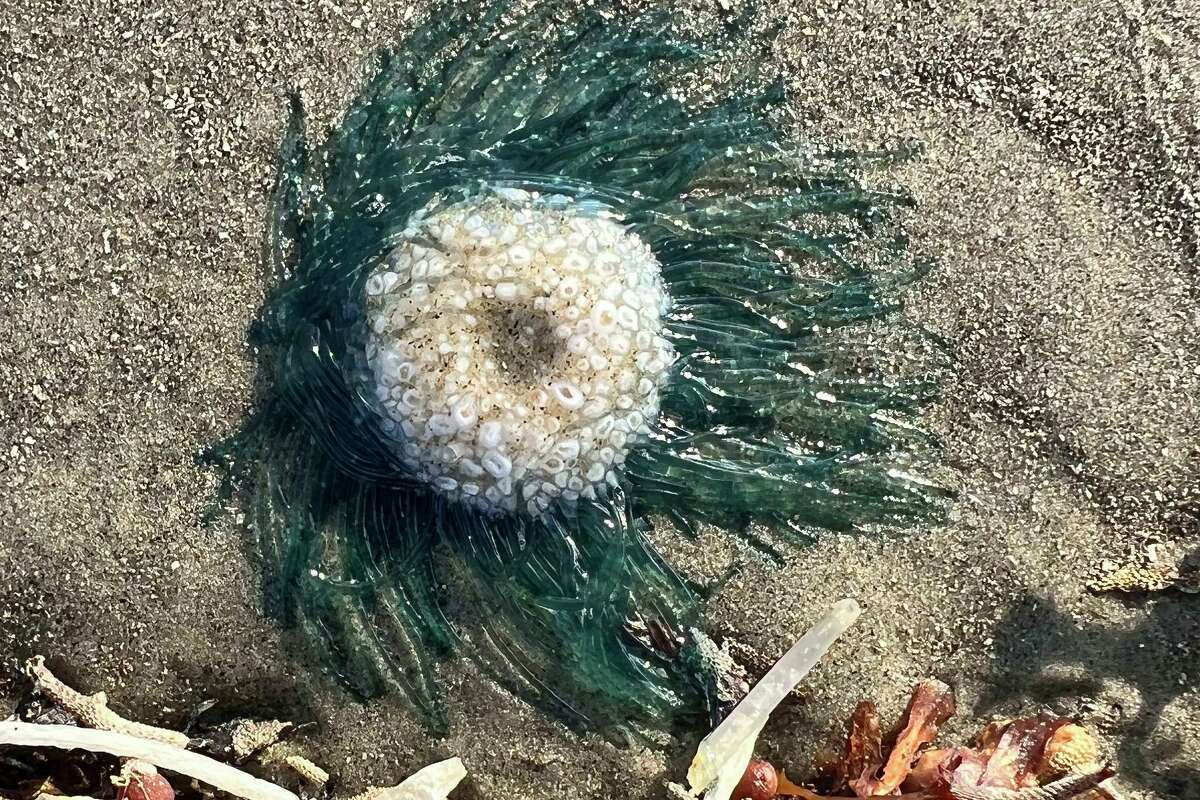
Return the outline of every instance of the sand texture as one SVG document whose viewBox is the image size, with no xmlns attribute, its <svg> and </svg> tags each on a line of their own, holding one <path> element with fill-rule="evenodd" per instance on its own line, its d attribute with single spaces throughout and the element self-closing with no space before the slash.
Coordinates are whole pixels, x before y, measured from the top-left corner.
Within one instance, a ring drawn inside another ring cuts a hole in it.
<svg viewBox="0 0 1200 800">
<path fill-rule="evenodd" d="M 1200 596 L 1182 593 L 1095 595 L 1084 588 L 1104 567 L 1183 557 L 1200 549 L 1200 222 L 1200 4 L 1134 0 L 871 3 L 771 3 L 781 21 L 775 54 L 792 90 L 795 118 L 804 138 L 866 149 L 915 139 L 924 153 L 878 177 L 907 187 L 921 203 L 906 220 L 914 245 L 939 266 L 909 297 L 909 316 L 950 342 L 954 367 L 925 424 L 941 438 L 946 475 L 962 494 L 945 527 L 874 538 L 830 536 L 807 550 L 784 545 L 783 569 L 712 530 L 693 543 L 661 531 L 655 540 L 687 577 L 713 587 L 710 626 L 776 656 L 836 598 L 856 596 L 865 616 L 807 683 L 809 699 L 774 718 L 760 752 L 799 771 L 865 695 L 895 714 L 913 683 L 931 673 L 957 686 L 961 709 L 947 736 L 964 737 L 993 715 L 1043 708 L 1082 717 L 1110 740 L 1130 798 L 1200 798 Z M 265 292 L 260 252 L 287 87 L 299 84 L 320 127 L 336 120 L 375 48 L 408 29 L 421 9 L 399 4 L 241 2 L 27 2 L 0 0 L 0 657 L 0 693 L 12 698 L 24 687 L 17 665 L 40 652 L 81 690 L 105 690 L 116 708 L 148 722 L 174 724 L 199 700 L 317 724 L 302 733 L 307 753 L 352 788 L 393 781 L 436 758 L 461 755 L 472 775 L 460 798 L 662 798 L 664 778 L 680 779 L 694 740 L 635 750 L 574 733 L 518 702 L 458 660 L 441 667 L 453 721 L 449 737 L 432 739 L 399 700 L 361 704 L 307 662 L 302 644 L 262 612 L 256 556 L 238 519 L 202 525 L 216 477 L 192 463 L 199 448 L 234 430 L 249 408 L 256 373 L 244 334 Z"/>
</svg>

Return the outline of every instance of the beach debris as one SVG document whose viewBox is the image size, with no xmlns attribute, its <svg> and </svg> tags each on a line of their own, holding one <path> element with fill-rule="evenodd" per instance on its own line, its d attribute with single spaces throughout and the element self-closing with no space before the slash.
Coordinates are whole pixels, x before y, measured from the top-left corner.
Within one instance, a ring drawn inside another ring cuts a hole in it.
<svg viewBox="0 0 1200 800">
<path fill-rule="evenodd" d="M 191 748 L 220 759 L 239 764 L 261 755 L 263 751 L 279 742 L 288 733 L 296 727 L 291 721 L 267 720 L 238 717 L 207 729 L 193 736 Z"/>
<path fill-rule="evenodd" d="M 80 724 L 78 718 L 46 696 L 37 690 L 35 686 L 31 686 L 29 690 L 20 697 L 14 710 L 13 718 L 28 722 L 33 722 L 41 724 L 57 724 L 76 725 Z"/>
<path fill-rule="evenodd" d="M 883 763 L 882 746 L 882 735 L 878 713 L 874 703 L 870 701 L 861 701 L 856 707 L 851 717 L 844 757 L 838 761 L 836 782 L 839 787 L 848 787 L 852 781 L 862 779 L 872 767 Z"/>
<path fill-rule="evenodd" d="M 86 753 L 67 764 L 57 764 L 52 768 L 38 771 L 35 766 L 47 764 L 35 753 L 15 753 L 10 750 L 0 760 L 0 796 L 17 800 L 34 800 L 41 797 L 74 797 L 98 795 L 111 796 L 115 794 L 112 780 L 120 768 L 120 761 L 104 754 Z M 28 756 L 28 762 L 20 756 Z"/>
<path fill-rule="evenodd" d="M 1036 776 L 1041 780 L 1055 780 L 1071 774 L 1083 772 L 1100 762 L 1100 748 L 1096 738 L 1083 727 L 1075 723 L 1069 723 L 1056 729 L 1046 744 Z"/>
<path fill-rule="evenodd" d="M 718 725 L 746 696 L 750 689 L 750 683 L 745 669 L 733 658 L 726 643 L 719 644 L 699 629 L 691 628 L 688 633 L 686 643 L 680 655 L 703 684 L 703 691 L 710 699 L 711 724 Z"/>
<path fill-rule="evenodd" d="M 0 721 L 0 744 L 29 748 L 45 764 L 45 755 L 37 750 L 59 750 L 69 753 L 62 762 L 77 772 L 85 767 L 84 780 L 60 785 L 17 760 L 11 762 L 33 778 L 18 797 L 33 800 L 93 800 L 98 796 L 112 797 L 110 783 L 116 790 L 116 800 L 175 800 L 175 789 L 158 768 L 182 775 L 245 800 L 301 800 L 294 792 L 251 775 L 223 761 L 238 763 L 254 758 L 262 765 L 271 760 L 284 764 L 307 783 L 322 790 L 331 780 L 328 772 L 300 753 L 280 754 L 280 738 L 295 727 L 291 722 L 237 718 L 216 726 L 197 737 L 124 719 L 108 708 L 104 692 L 86 696 L 66 685 L 45 666 L 44 657 L 35 657 L 24 666 L 38 693 L 21 704 L 23 718 Z M 370 788 L 352 800 L 444 800 L 467 774 L 462 761 L 455 757 L 426 766 L 396 786 Z M 193 717 L 192 722 L 212 705 L 206 702 Z M 75 799 L 70 790 L 88 792 Z"/>
<path fill-rule="evenodd" d="M 717 726 L 747 694 L 752 684 L 762 678 L 776 662 L 752 647 L 730 636 L 711 637 L 699 628 L 692 627 L 679 634 L 664 620 L 657 618 L 644 619 L 639 615 L 625 623 L 626 633 L 668 660 L 683 664 L 700 685 L 706 698 L 711 724 Z M 803 690 L 796 686 L 786 699 L 799 702 L 804 700 Z"/>
<path fill-rule="evenodd" d="M 860 615 L 861 609 L 853 599 L 839 601 L 809 632 L 796 642 L 747 694 L 719 726 L 701 741 L 687 774 L 691 795 L 696 796 L 703 792 L 707 800 L 729 800 L 751 759 L 756 741 L 770 714 L 806 675 L 837 639 Z"/>
<path fill-rule="evenodd" d="M 326 786 L 330 778 L 329 773 L 304 756 L 298 755 L 289 755 L 282 761 L 305 781 L 318 787 Z"/>
<path fill-rule="evenodd" d="M 272 783 L 254 777 L 234 767 L 159 739 L 149 739 L 110 730 L 85 728 L 63 725 L 44 725 L 8 720 L 0 722 L 0 744 L 65 749 L 79 749 L 149 762 L 159 768 L 182 774 L 246 800 L 298 800 L 297 795 Z"/>
<path fill-rule="evenodd" d="M 778 792 L 778 776 L 773 765 L 764 760 L 756 759 L 751 761 L 741 779 L 733 791 L 732 800 L 772 800 Z"/>
<path fill-rule="evenodd" d="M 906 724 L 896 740 L 886 761 L 872 763 L 857 776 L 851 778 L 850 785 L 860 797 L 891 794 L 904 782 L 920 749 L 936 737 L 939 726 L 945 723 L 955 712 L 955 698 L 949 686 L 937 680 L 928 680 L 920 683 L 914 690 L 905 713 Z M 852 736 L 847 745 L 848 756 L 854 747 L 852 726 Z"/>
<path fill-rule="evenodd" d="M 991 786 L 963 786 L 950 784 L 948 788 L 948 796 L 954 800 L 1069 800 L 1097 788 L 1115 774 L 1110 765 L 1100 765 L 1082 773 L 1067 776 L 1051 783 L 1039 786 L 1031 786 L 1019 789 Z M 1101 792 L 1102 796 L 1112 797 L 1111 794 Z"/>
<path fill-rule="evenodd" d="M 85 695 L 68 686 L 56 677 L 45 665 L 44 657 L 38 655 L 25 663 L 25 674 L 34 681 L 36 689 L 75 718 L 85 727 L 114 732 L 186 749 L 190 740 L 186 734 L 125 719 L 108 707 L 106 693 L 100 692 L 90 695 Z"/>
<path fill-rule="evenodd" d="M 1088 584 L 1088 590 L 1097 593 L 1117 592 L 1130 593 L 1140 592 L 1153 593 L 1173 589 L 1189 593 L 1200 592 L 1200 569 L 1183 569 L 1181 565 L 1162 562 L 1146 564 L 1136 563 L 1119 567 L 1102 575 Z"/>
<path fill-rule="evenodd" d="M 372 787 L 350 799 L 352 800 L 444 800 L 466 775 L 466 769 L 460 758 L 454 757 L 426 766 L 395 786 L 389 787 Z"/>
<path fill-rule="evenodd" d="M 283 734 L 293 727 L 293 723 L 276 720 L 257 720 L 241 718 L 232 721 L 231 750 L 235 759 L 243 760 L 278 742 Z"/>
<path fill-rule="evenodd" d="M 129 759 L 123 763 L 119 774 L 112 778 L 112 782 L 117 788 L 117 800 L 174 800 L 175 792 L 169 781 L 159 773 L 154 764 L 138 759 Z"/>
<path fill-rule="evenodd" d="M 733 637 L 727 636 L 721 639 L 721 647 L 734 661 L 743 676 L 748 676 L 746 690 L 749 688 L 749 684 L 755 682 L 768 672 L 775 663 L 770 657 L 762 653 L 752 646 Z M 808 694 L 804 686 L 798 686 L 793 688 L 784 702 L 805 702 Z"/>
<path fill-rule="evenodd" d="M 196 789 L 202 783 L 245 800 L 301 800 L 294 792 L 249 774 L 226 762 L 240 763 L 254 758 L 260 765 L 274 760 L 287 766 L 306 783 L 318 788 L 326 796 L 330 773 L 299 753 L 279 754 L 281 737 L 296 726 L 289 721 L 234 718 L 192 738 L 185 734 L 128 720 L 109 709 L 104 692 L 86 696 L 63 683 L 45 665 L 45 659 L 39 655 L 24 666 L 37 691 L 20 704 L 21 717 L 0 722 L 0 744 L 29 748 L 37 762 L 69 766 L 74 773 L 84 768 L 83 781 L 71 779 L 63 786 L 17 759 L 8 760 L 30 778 L 18 797 L 33 800 L 93 800 L 97 797 L 112 797 L 113 786 L 117 800 L 175 800 L 175 789 L 159 768 L 194 779 Z M 467 774 L 461 759 L 452 758 L 426 766 L 396 786 L 370 788 L 352 800 L 444 800 Z M 47 759 L 42 750 L 65 751 L 64 759 Z M 194 713 L 189 727 L 213 705 L 210 701 Z M 71 790 L 86 792 L 76 798 Z"/>
<path fill-rule="evenodd" d="M 1068 718 L 1047 714 L 990 722 L 968 746 L 933 747 L 939 729 L 956 711 L 952 689 L 939 680 L 925 680 L 915 686 L 897 731 L 892 737 L 883 737 L 874 703 L 860 701 L 850 719 L 845 745 L 834 764 L 826 764 L 813 784 L 822 788 L 820 792 L 792 782 L 783 771 L 778 775 L 776 796 L 798 797 L 804 800 L 873 800 L 896 796 L 912 800 L 1066 800 L 1077 797 L 1119 799 L 1112 767 L 1101 760 L 1099 741 L 1082 726 Z"/>
</svg>

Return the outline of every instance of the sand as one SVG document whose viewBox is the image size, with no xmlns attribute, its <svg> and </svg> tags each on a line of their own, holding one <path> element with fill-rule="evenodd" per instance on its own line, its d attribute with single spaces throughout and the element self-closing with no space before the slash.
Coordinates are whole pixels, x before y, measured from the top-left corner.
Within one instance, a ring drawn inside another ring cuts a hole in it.
<svg viewBox="0 0 1200 800">
<path fill-rule="evenodd" d="M 931 674 L 955 684 L 962 708 L 947 735 L 964 737 L 993 715 L 1045 708 L 1082 717 L 1109 740 L 1130 798 L 1200 798 L 1200 617 L 1195 594 L 1095 596 L 1084 587 L 1104 566 L 1178 557 L 1200 548 L 1200 278 L 1196 267 L 1200 184 L 1200 7 L 1191 0 L 1164 7 L 1127 2 L 926 2 L 898 9 L 887 3 L 772 3 L 783 25 L 775 48 L 804 137 L 865 148 L 916 139 L 925 152 L 877 179 L 904 184 L 921 202 L 907 222 L 915 246 L 939 267 L 909 298 L 909 316 L 951 342 L 955 364 L 925 424 L 942 439 L 947 476 L 962 494 L 946 526 L 873 538 L 830 536 L 808 550 L 786 546 L 782 570 L 712 530 L 693 544 L 661 531 L 655 540 L 689 578 L 714 585 L 709 624 L 776 655 L 837 597 L 857 596 L 865 618 L 808 681 L 810 700 L 778 714 L 759 749 L 799 773 L 862 696 L 896 713 L 914 681 Z M 186 13 L 167 3 L 3 3 L 0 10 L 0 508 L 0 694 L 20 693 L 19 662 L 39 652 L 80 688 L 106 691 L 117 708 L 148 721 L 174 723 L 197 701 L 217 697 L 226 707 L 313 722 L 298 741 L 348 789 L 395 780 L 436 757 L 462 755 L 472 774 L 463 798 L 661 798 L 664 779 L 679 779 L 694 741 L 633 749 L 575 733 L 512 699 L 464 663 L 442 666 L 453 723 L 449 736 L 431 739 L 399 700 L 361 704 L 307 662 L 302 644 L 262 614 L 256 556 L 238 519 L 202 525 L 216 478 L 192 463 L 198 448 L 235 429 L 250 407 L 254 370 L 244 333 L 265 291 L 259 251 L 287 87 L 300 84 L 319 125 L 336 119 L 375 47 L 412 26 L 408 4 L 202 2 Z"/>
</svg>

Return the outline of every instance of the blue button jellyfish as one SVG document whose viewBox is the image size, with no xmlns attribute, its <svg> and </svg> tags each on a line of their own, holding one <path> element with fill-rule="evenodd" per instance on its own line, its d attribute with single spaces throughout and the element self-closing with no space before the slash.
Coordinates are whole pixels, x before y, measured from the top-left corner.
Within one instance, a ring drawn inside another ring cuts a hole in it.
<svg viewBox="0 0 1200 800">
<path fill-rule="evenodd" d="M 366 694 L 399 689 L 436 722 L 444 716 L 435 679 L 436 656 L 464 651 L 506 687 L 581 726 L 635 718 L 656 724 L 719 704 L 718 680 L 706 674 L 698 601 L 644 538 L 654 520 L 693 535 L 697 523 L 713 523 L 752 542 L 755 522 L 806 539 L 813 530 L 908 524 L 937 508 L 942 491 L 916 474 L 913 412 L 932 390 L 930 381 L 889 378 L 854 360 L 851 337 L 830 335 L 893 316 L 895 287 L 922 272 L 906 265 L 891 211 L 906 198 L 866 189 L 852 177 L 853 153 L 806 154 L 773 119 L 784 93 L 752 64 L 724 91 L 688 89 L 709 62 L 735 54 L 730 43 L 705 46 L 679 33 L 667 12 L 633 14 L 602 2 L 573 12 L 543 2 L 519 15 L 502 2 L 480 11 L 442 9 L 379 62 L 377 71 L 323 147 L 309 146 L 300 101 L 294 98 L 269 232 L 275 285 L 251 334 L 264 366 L 263 394 L 242 431 L 207 454 L 227 469 L 226 493 L 241 490 L 264 555 L 271 606 L 310 634 L 329 667 Z M 744 20 L 734 19 L 722 41 L 749 41 Z M 874 246 L 870 268 L 852 256 L 864 243 Z"/>
</svg>

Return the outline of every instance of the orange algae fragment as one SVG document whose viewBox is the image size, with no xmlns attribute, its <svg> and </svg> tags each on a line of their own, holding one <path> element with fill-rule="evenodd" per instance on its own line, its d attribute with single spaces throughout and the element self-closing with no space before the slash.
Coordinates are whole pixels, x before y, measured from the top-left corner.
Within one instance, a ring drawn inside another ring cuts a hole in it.
<svg viewBox="0 0 1200 800">
<path fill-rule="evenodd" d="M 926 680 L 915 687 L 904 716 L 906 723 L 882 768 L 870 770 L 851 782 L 851 786 L 859 798 L 893 794 L 899 788 L 909 774 L 921 747 L 935 739 L 939 727 L 955 713 L 955 702 L 953 692 L 946 684 L 936 680 Z"/>
</svg>

